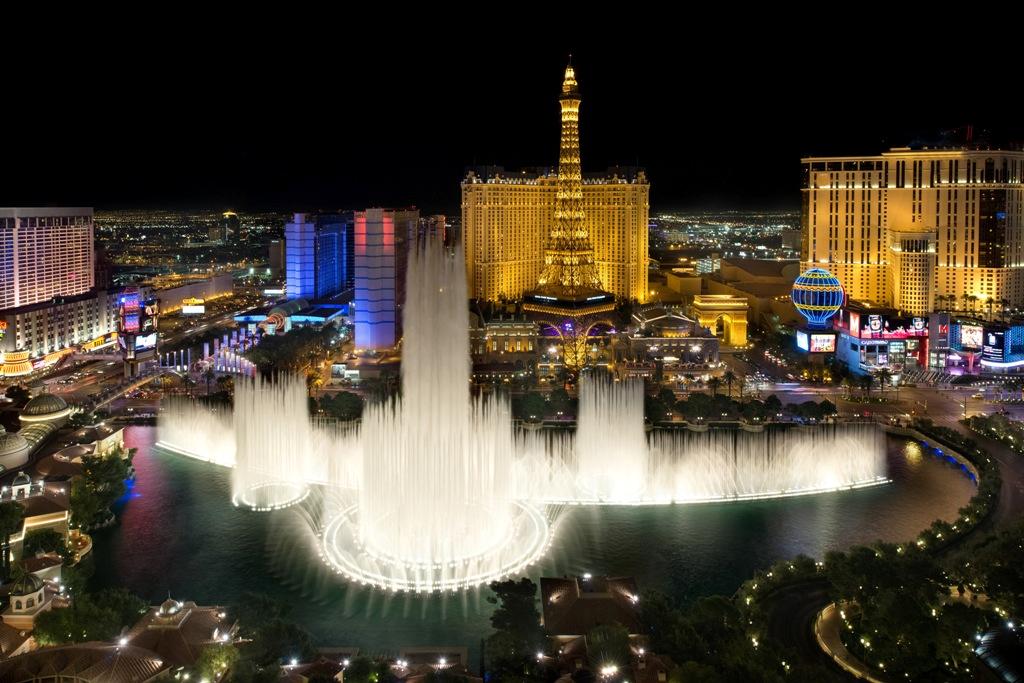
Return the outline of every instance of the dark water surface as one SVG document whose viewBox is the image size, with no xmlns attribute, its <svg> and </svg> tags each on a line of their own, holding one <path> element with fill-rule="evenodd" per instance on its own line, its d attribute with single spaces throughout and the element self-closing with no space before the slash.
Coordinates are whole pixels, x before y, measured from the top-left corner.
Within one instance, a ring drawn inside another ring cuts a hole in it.
<svg viewBox="0 0 1024 683">
<path fill-rule="evenodd" d="M 94 533 L 95 586 L 125 586 L 157 605 L 169 594 L 203 604 L 233 605 L 246 590 L 278 596 L 293 605 L 292 615 L 324 645 L 353 645 L 375 653 L 413 645 L 463 645 L 474 649 L 489 631 L 490 604 L 484 600 L 487 590 L 443 597 L 387 596 L 370 589 L 349 586 L 322 568 L 305 515 L 295 508 L 274 513 L 254 513 L 234 507 L 230 501 L 230 470 L 154 449 L 155 427 L 127 427 L 125 445 L 136 448 L 137 481 L 118 510 L 120 524 Z M 532 576 L 584 573 L 634 576 L 642 589 L 658 589 L 686 599 L 717 593 L 730 594 L 757 569 L 800 553 L 819 558 L 828 550 L 876 540 L 908 541 L 936 518 L 952 519 L 973 493 L 975 485 L 960 472 L 911 441 L 888 439 L 889 484 L 868 489 L 776 500 L 670 506 L 568 508 L 560 515 L 551 552 Z"/>
</svg>

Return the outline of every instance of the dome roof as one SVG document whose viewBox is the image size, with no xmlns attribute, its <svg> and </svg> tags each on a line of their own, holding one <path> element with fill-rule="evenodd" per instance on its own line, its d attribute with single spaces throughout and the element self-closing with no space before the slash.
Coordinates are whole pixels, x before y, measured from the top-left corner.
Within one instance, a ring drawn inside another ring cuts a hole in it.
<svg viewBox="0 0 1024 683">
<path fill-rule="evenodd" d="M 12 487 L 15 486 L 31 485 L 32 481 L 30 476 L 23 471 L 19 471 L 15 477 L 12 482 Z"/>
<path fill-rule="evenodd" d="M 177 613 L 181 609 L 182 605 L 181 603 L 169 597 L 160 605 L 159 612 L 162 615 L 169 615 Z"/>
<path fill-rule="evenodd" d="M 30 400 L 25 406 L 22 411 L 22 415 L 35 416 L 43 416 L 58 413 L 67 409 L 68 405 L 64 399 L 59 396 L 48 393 L 43 393 Z"/>
<path fill-rule="evenodd" d="M 36 575 L 28 572 L 13 584 L 9 592 L 11 596 L 25 596 L 33 594 L 43 588 L 43 581 Z"/>
<path fill-rule="evenodd" d="M 4 431 L 0 431 L 0 457 L 11 455 L 18 453 L 29 448 L 27 440 L 20 433 L 8 433 Z"/>
</svg>

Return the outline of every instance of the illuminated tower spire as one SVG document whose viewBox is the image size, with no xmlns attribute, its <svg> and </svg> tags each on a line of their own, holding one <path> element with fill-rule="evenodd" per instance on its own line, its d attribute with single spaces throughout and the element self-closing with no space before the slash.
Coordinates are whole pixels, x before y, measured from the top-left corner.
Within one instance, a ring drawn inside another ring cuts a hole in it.
<svg viewBox="0 0 1024 683">
<path fill-rule="evenodd" d="M 601 284 L 594 262 L 594 252 L 584 220 L 579 133 L 579 112 L 581 97 L 571 62 L 566 68 L 559 101 L 561 110 L 561 136 L 554 224 L 550 234 L 545 256 L 545 266 L 538 283 L 540 290 L 557 290 L 558 294 L 572 297 L 601 290 Z"/>
</svg>

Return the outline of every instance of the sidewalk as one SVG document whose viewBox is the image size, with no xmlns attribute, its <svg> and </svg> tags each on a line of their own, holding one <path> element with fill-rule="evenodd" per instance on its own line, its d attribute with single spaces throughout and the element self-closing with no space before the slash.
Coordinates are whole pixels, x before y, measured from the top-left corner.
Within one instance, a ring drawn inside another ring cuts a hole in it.
<svg viewBox="0 0 1024 683">
<path fill-rule="evenodd" d="M 815 636 L 819 646 L 842 669 L 856 678 L 874 683 L 887 683 L 888 679 L 882 677 L 853 655 L 842 642 L 840 636 L 842 621 L 839 610 L 835 603 L 830 603 L 820 612 L 815 620 L 814 627 Z"/>
</svg>

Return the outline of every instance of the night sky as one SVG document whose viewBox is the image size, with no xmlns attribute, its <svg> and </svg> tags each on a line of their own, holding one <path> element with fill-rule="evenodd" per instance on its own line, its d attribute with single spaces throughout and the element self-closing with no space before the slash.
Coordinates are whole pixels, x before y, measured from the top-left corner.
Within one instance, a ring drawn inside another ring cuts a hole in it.
<svg viewBox="0 0 1024 683">
<path fill-rule="evenodd" d="M 98 42 L 57 67 L 28 62 L 8 66 L 8 100 L 0 177 L 0 205 L 86 205 L 98 208 L 297 209 L 416 205 L 426 210 L 455 211 L 459 201 L 458 185 L 467 165 L 499 164 L 509 168 L 556 164 L 558 137 L 557 91 L 569 51 L 583 92 L 582 131 L 584 170 L 600 170 L 611 164 L 639 165 L 649 170 L 654 208 L 792 208 L 798 206 L 799 159 L 802 154 L 870 154 L 970 123 L 1012 140 L 1023 138 L 1016 105 L 1007 106 L 1009 66 L 970 70 L 962 63 L 937 69 L 885 68 L 886 57 L 851 51 L 812 56 L 780 51 L 770 42 L 693 45 L 684 40 L 574 46 L 539 37 L 481 48 L 459 46 L 439 36 L 392 37 L 376 46 L 292 35 L 254 43 L 210 33 L 191 41 L 183 36 L 176 46 Z"/>
</svg>

